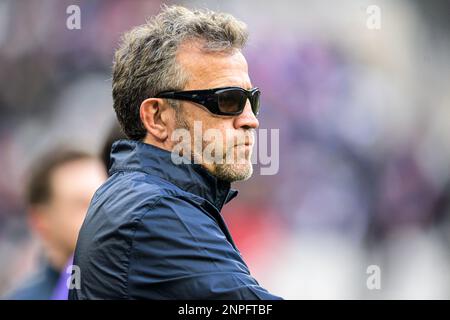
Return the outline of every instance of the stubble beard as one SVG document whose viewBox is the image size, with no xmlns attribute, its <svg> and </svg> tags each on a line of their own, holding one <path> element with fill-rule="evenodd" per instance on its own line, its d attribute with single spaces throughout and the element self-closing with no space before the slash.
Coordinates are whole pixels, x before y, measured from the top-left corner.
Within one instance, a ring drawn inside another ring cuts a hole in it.
<svg viewBox="0 0 450 320">
<path fill-rule="evenodd" d="M 221 180 L 232 183 L 232 182 L 248 180 L 253 175 L 253 166 L 250 159 L 251 159 L 252 149 L 250 148 L 243 157 L 242 155 L 236 155 L 238 151 L 233 142 L 231 147 L 225 149 L 222 161 L 218 162 L 209 162 L 208 165 L 200 161 L 201 165 L 212 175 Z M 193 130 L 181 114 L 181 109 L 176 114 L 176 129 L 186 129 L 193 135 Z M 202 139 L 202 150 L 195 150 L 195 146 L 191 148 L 191 161 L 193 162 L 197 159 L 202 159 L 202 152 L 208 146 L 209 142 Z M 236 152 L 234 155 L 233 161 L 228 161 L 227 154 Z M 249 133 L 253 135 L 253 132 Z M 214 158 L 214 153 L 212 155 Z"/>
</svg>

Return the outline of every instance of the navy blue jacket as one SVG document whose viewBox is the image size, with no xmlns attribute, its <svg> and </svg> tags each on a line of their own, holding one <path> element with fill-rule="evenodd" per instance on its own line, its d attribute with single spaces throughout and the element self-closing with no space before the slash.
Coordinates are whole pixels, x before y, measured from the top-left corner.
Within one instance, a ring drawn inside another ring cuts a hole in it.
<svg viewBox="0 0 450 320">
<path fill-rule="evenodd" d="M 85 220 L 79 234 L 73 263 L 81 268 L 81 288 L 69 290 L 69 299 L 278 299 L 260 286 L 250 273 L 233 241 L 220 212 L 222 206 L 236 196 L 237 191 L 230 189 L 230 184 L 215 178 L 199 165 L 193 164 L 176 165 L 171 160 L 171 153 L 148 144 L 129 140 L 118 140 L 112 146 L 110 177 L 97 191 L 92 200 Z"/>
<path fill-rule="evenodd" d="M 30 276 L 26 278 L 22 284 L 11 293 L 2 298 L 8 300 L 50 300 L 53 298 L 54 292 L 59 280 L 60 276 L 60 272 L 50 265 L 49 261 L 45 258 L 42 258 L 42 262 L 40 262 L 39 271 L 30 275 Z"/>
</svg>

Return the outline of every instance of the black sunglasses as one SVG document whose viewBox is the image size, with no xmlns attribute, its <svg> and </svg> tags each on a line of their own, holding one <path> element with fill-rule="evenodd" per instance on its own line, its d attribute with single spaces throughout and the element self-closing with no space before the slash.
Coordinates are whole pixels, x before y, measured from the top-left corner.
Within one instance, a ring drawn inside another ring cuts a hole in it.
<svg viewBox="0 0 450 320">
<path fill-rule="evenodd" d="M 240 115 L 244 109 L 248 98 L 250 102 L 253 113 L 257 116 L 260 108 L 260 91 L 257 87 L 247 90 L 240 87 L 221 87 L 223 88 L 218 88 L 203 90 L 177 91 L 168 91 L 162 92 L 156 95 L 155 98 L 162 98 L 189 101 L 200 104 L 207 108 L 212 113 L 218 115 L 225 115 L 229 116 Z"/>
</svg>

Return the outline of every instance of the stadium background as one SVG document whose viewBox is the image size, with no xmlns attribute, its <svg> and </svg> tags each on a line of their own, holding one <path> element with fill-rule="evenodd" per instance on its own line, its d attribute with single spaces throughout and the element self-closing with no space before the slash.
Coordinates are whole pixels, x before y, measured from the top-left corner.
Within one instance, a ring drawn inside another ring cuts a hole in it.
<svg viewBox="0 0 450 320">
<path fill-rule="evenodd" d="M 286 298 L 446 298 L 450 298 L 450 39 L 450 3 L 446 1 L 251 1 L 193 1 L 171 2 L 229 12 L 247 23 L 251 40 L 245 51 L 253 83 L 262 89 L 264 102 L 259 127 L 280 129 L 280 171 L 274 176 L 255 175 L 249 182 L 236 184 L 241 195 L 222 212 L 238 245 L 256 279 L 269 290 Z M 27 229 L 22 192 L 26 170 L 38 152 L 64 142 L 98 152 L 115 118 L 111 97 L 111 60 L 120 34 L 159 10 L 161 1 L 112 1 L 2 0 L 0 7 L 0 295 L 16 284 L 35 267 L 40 246 Z M 81 30 L 68 30 L 66 9 L 71 3 L 81 7 Z M 378 265 L 381 269 L 381 290 L 368 290 L 366 285 L 368 265 Z M 371 30 L 366 27 L 368 5 L 378 5 L 381 10 L 381 30 Z"/>
</svg>

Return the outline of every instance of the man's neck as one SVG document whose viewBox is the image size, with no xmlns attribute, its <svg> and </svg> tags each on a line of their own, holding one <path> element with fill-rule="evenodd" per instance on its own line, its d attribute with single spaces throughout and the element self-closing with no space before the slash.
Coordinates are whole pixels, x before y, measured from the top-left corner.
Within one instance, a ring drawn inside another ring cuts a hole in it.
<svg viewBox="0 0 450 320">
<path fill-rule="evenodd" d="M 149 135 L 147 135 L 142 142 L 148 144 L 152 145 L 159 148 L 170 152 L 173 148 L 173 142 L 170 141 L 170 139 L 165 140 L 167 141 L 162 142 L 157 140 L 153 137 Z"/>
</svg>

